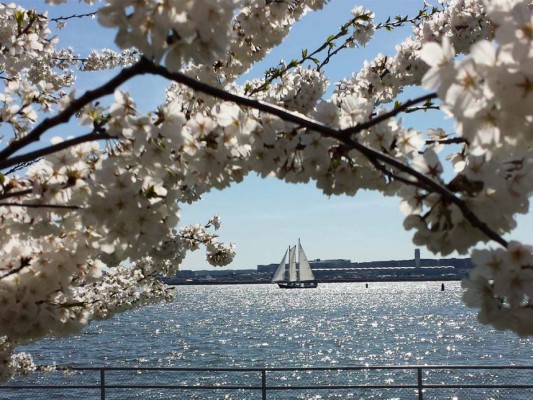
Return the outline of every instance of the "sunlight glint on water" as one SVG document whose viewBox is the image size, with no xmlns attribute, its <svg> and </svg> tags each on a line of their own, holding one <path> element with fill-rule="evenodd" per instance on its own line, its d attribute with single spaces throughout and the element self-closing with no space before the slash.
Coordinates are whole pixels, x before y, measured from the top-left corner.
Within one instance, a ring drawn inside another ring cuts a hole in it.
<svg viewBox="0 0 533 400">
<path fill-rule="evenodd" d="M 309 366 L 404 364 L 529 364 L 533 359 L 532 341 L 504 332 L 498 332 L 478 324 L 474 310 L 468 309 L 461 303 L 461 290 L 459 282 L 447 282 L 445 292 L 440 291 L 440 281 L 414 283 L 370 283 L 368 290 L 363 283 L 321 284 L 317 289 L 297 290 L 282 290 L 273 285 L 189 286 L 178 287 L 175 301 L 170 304 L 161 304 L 119 315 L 110 320 L 93 323 L 81 335 L 68 339 L 44 341 L 26 348 L 33 354 L 36 364 L 56 363 L 60 365 L 85 366 L 192 366 L 196 367 Z"/>
</svg>

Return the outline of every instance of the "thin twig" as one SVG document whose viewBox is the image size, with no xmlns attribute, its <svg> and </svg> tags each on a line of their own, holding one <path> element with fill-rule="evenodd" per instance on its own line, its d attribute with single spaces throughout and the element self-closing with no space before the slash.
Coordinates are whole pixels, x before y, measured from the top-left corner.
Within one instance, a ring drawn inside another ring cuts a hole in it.
<svg viewBox="0 0 533 400">
<path fill-rule="evenodd" d="M 249 92 L 245 91 L 245 95 L 252 95 L 264 90 L 277 78 L 281 77 L 288 71 L 298 65 L 302 65 L 305 61 L 313 61 L 317 67 L 317 71 L 321 71 L 324 66 L 330 62 L 331 58 L 341 51 L 349 47 L 354 41 L 353 36 L 348 37 L 341 45 L 332 50 L 336 40 L 350 33 L 348 29 L 352 26 L 355 31 L 360 27 L 353 25 L 361 17 L 358 16 L 351 19 L 340 27 L 339 31 L 336 35 L 332 35 L 327 38 L 324 43 L 308 55 L 307 50 L 302 50 L 302 56 L 300 60 L 294 60 L 284 67 L 272 68 L 268 70 L 268 76 L 265 76 L 264 82 L 260 85 L 250 90 Z M 392 23 L 390 19 L 375 26 L 375 30 L 385 29 L 389 31 L 402 26 L 406 23 L 415 24 L 425 19 L 430 17 L 440 10 L 434 6 L 429 13 L 426 13 L 427 7 L 426 5 L 417 16 L 409 18 L 408 16 L 398 16 Z M 322 62 L 314 57 L 327 48 L 329 53 Z"/>
<path fill-rule="evenodd" d="M 26 168 L 40 161 L 43 158 L 35 158 L 37 159 L 33 159 L 23 162 L 22 162 L 14 166 L 10 169 L 9 170 L 4 172 L 3 174 L 7 176 L 12 174 L 18 171 Z"/>
<path fill-rule="evenodd" d="M 423 103 L 438 97 L 437 93 L 431 93 L 426 95 L 410 100 L 404 103 L 390 111 L 386 113 L 382 114 L 363 123 L 357 124 L 356 126 L 345 129 L 340 131 L 341 134 L 350 135 L 356 134 L 380 123 L 403 112 L 411 107 L 416 104 Z"/>
<path fill-rule="evenodd" d="M 427 140 L 425 142 L 426 145 L 433 144 L 445 144 L 443 145 L 450 144 L 469 144 L 469 142 L 466 138 L 460 137 L 455 137 L 455 138 Z"/>
<path fill-rule="evenodd" d="M 79 19 L 87 17 L 92 17 L 96 15 L 97 13 L 97 11 L 94 12 L 82 14 L 76 14 L 64 17 L 61 17 L 51 18 L 50 21 L 55 22 L 65 21 L 71 19 L 77 18 Z"/>
<path fill-rule="evenodd" d="M 343 36 L 347 35 L 349 33 L 348 28 L 355 23 L 355 21 L 360 17 L 354 17 L 347 22 L 341 26 L 339 32 L 335 35 L 330 37 L 319 47 L 309 54 L 303 53 L 302 58 L 298 61 L 289 63 L 289 65 L 284 68 L 274 69 L 276 68 L 271 69 L 272 73 L 261 85 L 251 90 L 247 95 L 252 95 L 264 90 L 277 78 L 282 76 L 296 65 L 300 65 L 309 60 L 313 60 L 315 55 L 321 52 L 325 49 L 329 47 L 331 43 Z"/>
</svg>

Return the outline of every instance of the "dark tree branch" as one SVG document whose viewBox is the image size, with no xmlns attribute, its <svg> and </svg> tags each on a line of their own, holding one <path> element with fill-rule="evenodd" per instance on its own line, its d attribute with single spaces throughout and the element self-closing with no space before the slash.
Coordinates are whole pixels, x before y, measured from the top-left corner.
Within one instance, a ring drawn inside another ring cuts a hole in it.
<svg viewBox="0 0 533 400">
<path fill-rule="evenodd" d="M 353 42 L 353 38 L 348 38 L 342 45 L 338 47 L 334 50 L 328 49 L 328 53 L 326 57 L 317 67 L 317 71 L 321 71 L 324 66 L 328 64 L 333 57 L 342 50 L 346 49 L 350 43 L 351 44 Z"/>
<path fill-rule="evenodd" d="M 369 160 L 377 160 L 411 176 L 420 184 L 428 189 L 440 195 L 444 200 L 456 205 L 461 211 L 466 219 L 475 227 L 481 230 L 485 235 L 503 246 L 507 247 L 508 242 L 475 215 L 466 203 L 443 185 L 439 183 L 390 156 L 363 145 L 356 140 L 352 139 L 352 135 L 376 125 L 402 112 L 406 109 L 415 105 L 438 97 L 436 93 L 431 93 L 406 102 L 392 110 L 357 126 L 340 131 L 323 125 L 315 121 L 277 106 L 229 93 L 223 90 L 206 84 L 178 72 L 171 72 L 161 66 L 149 63 L 146 72 L 161 76 L 187 86 L 192 89 L 218 98 L 222 100 L 233 102 L 237 104 L 275 115 L 284 120 L 320 133 L 326 136 L 334 138 L 358 151 Z"/>
<path fill-rule="evenodd" d="M 36 208 L 40 208 L 61 209 L 69 209 L 73 210 L 80 209 L 82 208 L 79 206 L 58 205 L 48 204 L 38 204 L 22 203 L 18 203 L 14 202 L 16 203 L 0 203 L 0 207 L 15 207 Z"/>
<path fill-rule="evenodd" d="M 31 265 L 30 264 L 31 259 L 29 258 L 21 257 L 20 260 L 20 265 L 17 267 L 0 276 L 0 280 L 18 273 L 25 268 Z"/>
<path fill-rule="evenodd" d="M 41 149 L 15 156 L 3 161 L 0 161 L 0 170 L 12 166 L 30 162 L 36 158 L 40 158 L 53 153 L 70 148 L 71 147 L 82 143 L 94 141 L 114 139 L 115 138 L 105 133 L 98 133 L 93 131 L 93 132 L 58 143 Z"/>
<path fill-rule="evenodd" d="M 75 18 L 79 19 L 87 17 L 91 17 L 96 16 L 97 12 L 93 12 L 89 13 L 81 14 L 76 14 L 64 17 L 63 16 L 54 18 L 51 18 L 50 21 L 55 22 L 66 21 L 71 19 L 75 19 Z"/>
<path fill-rule="evenodd" d="M 37 159 L 32 159 L 28 161 L 22 162 L 16 165 L 15 165 L 10 169 L 3 174 L 5 175 L 9 175 L 14 173 L 18 171 L 28 167 L 33 164 L 41 160 L 43 158 L 35 158 Z"/>
<path fill-rule="evenodd" d="M 427 106 L 423 105 L 421 106 L 416 107 L 412 107 L 410 108 L 405 110 L 405 113 L 413 113 L 419 111 L 435 110 L 439 110 L 441 109 L 440 106 L 430 105 Z"/>
<path fill-rule="evenodd" d="M 432 93 L 410 100 L 402 104 L 390 111 L 386 113 L 382 114 L 363 123 L 361 123 L 353 127 L 345 129 L 339 132 L 346 135 L 351 135 L 356 134 L 362 131 L 370 128 L 380 123 L 405 111 L 414 105 L 425 102 L 429 101 L 438 97 L 437 93 Z"/>
<path fill-rule="evenodd" d="M 0 160 L 4 159 L 0 166 L 4 168 L 12 164 L 5 159 L 27 145 L 40 139 L 41 135 L 49 129 L 66 122 L 77 112 L 90 102 L 113 92 L 117 87 L 136 75 L 147 74 L 159 75 L 182 85 L 225 101 L 233 102 L 241 106 L 248 107 L 277 116 L 286 121 L 335 139 L 356 150 L 373 163 L 377 161 L 387 165 L 414 178 L 413 183 L 440 195 L 442 199 L 456 205 L 471 224 L 482 231 L 489 238 L 506 247 L 508 242 L 494 231 L 474 214 L 465 201 L 458 197 L 441 183 L 437 182 L 407 165 L 384 153 L 363 145 L 356 140 L 353 135 L 370 128 L 400 113 L 417 104 L 425 102 L 437 97 L 437 93 L 431 93 L 406 102 L 392 110 L 366 122 L 344 130 L 336 130 L 304 116 L 287 110 L 281 107 L 230 93 L 222 89 L 214 87 L 187 76 L 179 72 L 173 72 L 142 57 L 139 62 L 130 67 L 123 69 L 117 76 L 98 88 L 87 92 L 79 98 L 73 101 L 60 113 L 54 117 L 46 119 L 38 125 L 26 136 L 10 145 L 0 153 Z M 17 195 L 10 193 L 0 196 L 0 200 Z M 19 195 L 31 193 L 31 189 L 27 192 L 19 192 Z M 95 140 L 104 138 L 96 134 Z M 36 152 L 26 153 L 38 156 Z M 14 164 L 24 161 L 19 159 Z M 86 141 L 91 140 L 85 136 Z"/>
<path fill-rule="evenodd" d="M 4 200 L 10 198 L 24 196 L 32 193 L 34 191 L 31 189 L 27 189 L 16 192 L 8 192 L 0 195 L 0 200 Z"/>
<path fill-rule="evenodd" d="M 115 77 L 103 85 L 93 90 L 88 91 L 77 99 L 75 99 L 62 111 L 54 117 L 45 119 L 23 138 L 13 142 L 0 152 L 0 161 L 5 162 L 7 158 L 26 146 L 34 142 L 39 141 L 41 136 L 48 130 L 61 124 L 68 122 L 73 115 L 91 102 L 106 95 L 112 94 L 119 86 L 135 76 L 148 72 L 147 69 L 153 63 L 142 57 L 139 62 L 130 67 L 124 69 Z"/>
<path fill-rule="evenodd" d="M 164 67 L 150 62 L 146 67 L 145 73 L 149 73 L 160 76 L 186 86 L 194 90 L 207 94 L 225 101 L 233 102 L 240 105 L 262 111 L 277 116 L 285 121 L 294 123 L 318 132 L 326 131 L 330 133 L 339 132 L 331 128 L 326 127 L 320 123 L 314 120 L 288 110 L 279 106 L 242 96 L 233 94 L 221 89 L 202 82 L 178 72 L 170 72 Z"/>
<path fill-rule="evenodd" d="M 408 178 L 401 176 L 386 168 L 386 166 L 380 162 L 375 159 L 368 159 L 376 169 L 380 171 L 385 175 L 394 180 L 396 180 L 410 186 L 413 186 L 427 190 L 431 190 L 422 183 L 413 180 L 409 180 Z"/>
<path fill-rule="evenodd" d="M 468 140 L 464 138 L 460 137 L 454 137 L 456 138 L 440 139 L 433 139 L 427 140 L 425 141 L 426 145 L 433 144 L 445 144 L 443 145 L 450 144 L 469 144 Z"/>
</svg>

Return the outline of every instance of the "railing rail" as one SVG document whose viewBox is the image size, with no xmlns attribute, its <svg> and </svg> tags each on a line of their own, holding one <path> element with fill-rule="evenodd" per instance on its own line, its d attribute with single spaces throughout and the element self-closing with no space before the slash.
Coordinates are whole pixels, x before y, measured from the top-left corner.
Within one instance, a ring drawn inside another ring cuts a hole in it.
<svg viewBox="0 0 533 400">
<path fill-rule="evenodd" d="M 378 366 L 313 367 L 292 368 L 294 367 L 234 368 L 138 367 L 83 367 L 59 368 L 57 369 L 74 373 L 96 373 L 99 381 L 91 384 L 63 384 L 57 385 L 32 383 L 28 384 L 21 380 L 0 386 L 0 394 L 10 391 L 31 390 L 71 390 L 78 389 L 99 391 L 101 400 L 105 400 L 107 395 L 115 390 L 126 389 L 137 389 L 190 390 L 198 391 L 205 390 L 214 390 L 219 391 L 230 390 L 253 391 L 260 393 L 261 399 L 266 400 L 269 392 L 314 390 L 325 391 L 350 390 L 398 390 L 411 389 L 418 400 L 424 400 L 426 394 L 429 390 L 440 389 L 501 389 L 524 390 L 533 389 L 533 366 L 520 365 L 507 366 L 471 365 L 414 365 L 396 366 L 384 365 Z M 258 375 L 251 384 L 182 384 L 172 383 L 137 383 L 133 380 L 123 379 L 118 383 L 109 378 L 113 372 L 138 373 L 137 374 L 159 372 L 170 373 L 193 373 L 197 375 L 212 373 L 236 373 L 247 374 Z M 367 373 L 372 372 L 401 371 L 406 373 L 407 383 L 382 382 L 376 383 L 362 382 L 342 384 L 323 382 L 312 384 L 294 384 L 284 376 L 283 382 L 274 375 L 284 373 L 297 373 L 334 372 L 347 374 L 354 371 Z M 473 371 L 481 372 L 477 379 L 486 379 L 482 375 L 482 371 L 507 371 L 506 381 L 501 383 L 459 383 L 431 382 L 431 374 L 436 374 L 442 381 L 442 371 L 448 371 L 447 379 L 454 377 L 462 377 L 461 372 L 469 370 L 468 379 L 476 379 Z M 517 383 L 510 371 L 520 371 L 527 374 L 521 376 L 522 381 L 528 383 Z M 533 398 L 533 392 L 528 390 L 524 397 L 516 397 L 526 399 Z M 409 379 L 408 373 L 413 373 L 413 379 Z"/>
</svg>

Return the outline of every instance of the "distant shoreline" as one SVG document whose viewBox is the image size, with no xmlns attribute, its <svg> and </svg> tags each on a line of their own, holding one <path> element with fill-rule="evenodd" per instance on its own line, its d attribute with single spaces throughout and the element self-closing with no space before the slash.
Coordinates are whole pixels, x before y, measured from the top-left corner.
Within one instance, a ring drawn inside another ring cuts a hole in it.
<svg viewBox="0 0 533 400">
<path fill-rule="evenodd" d="M 357 278 L 349 279 L 327 280 L 318 280 L 318 284 L 331 283 L 365 283 L 388 282 L 413 282 L 436 281 L 446 282 L 449 281 L 461 281 L 463 278 L 455 277 L 393 277 L 389 278 Z M 232 281 L 215 280 L 211 281 L 180 281 L 178 282 L 174 281 L 166 285 L 173 286 L 209 285 L 236 285 L 243 284 L 247 285 L 252 284 L 273 284 L 272 282 L 268 281 L 249 280 L 249 281 L 244 280 L 240 281 Z"/>
</svg>

